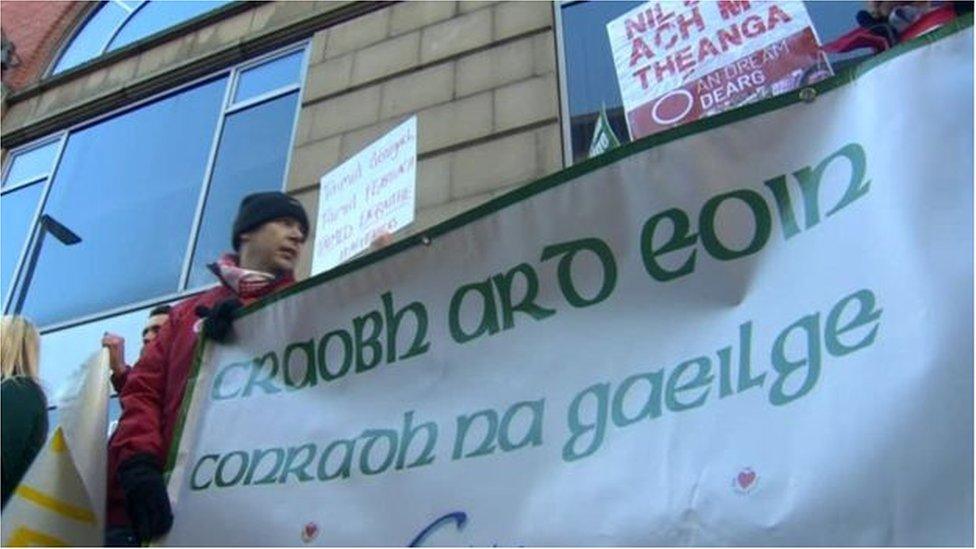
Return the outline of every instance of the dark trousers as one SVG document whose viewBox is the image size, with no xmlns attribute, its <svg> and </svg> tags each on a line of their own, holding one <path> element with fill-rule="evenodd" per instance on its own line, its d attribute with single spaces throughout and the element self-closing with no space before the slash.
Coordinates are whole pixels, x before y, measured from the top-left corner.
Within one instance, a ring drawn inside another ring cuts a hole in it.
<svg viewBox="0 0 976 549">
<path fill-rule="evenodd" d="M 131 527 L 125 526 L 107 526 L 105 533 L 105 547 L 141 547 L 139 541 Z"/>
</svg>

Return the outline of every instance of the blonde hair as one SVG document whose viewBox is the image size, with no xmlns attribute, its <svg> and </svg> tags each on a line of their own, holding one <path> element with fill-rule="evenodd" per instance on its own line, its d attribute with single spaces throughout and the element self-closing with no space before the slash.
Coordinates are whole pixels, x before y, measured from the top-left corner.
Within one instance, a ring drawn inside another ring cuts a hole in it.
<svg viewBox="0 0 976 549">
<path fill-rule="evenodd" d="M 2 368 L 2 379 L 19 376 L 28 377 L 36 381 L 38 377 L 39 361 L 39 335 L 34 325 L 24 317 L 15 315 L 4 315 L 0 324 L 0 368 Z"/>
</svg>

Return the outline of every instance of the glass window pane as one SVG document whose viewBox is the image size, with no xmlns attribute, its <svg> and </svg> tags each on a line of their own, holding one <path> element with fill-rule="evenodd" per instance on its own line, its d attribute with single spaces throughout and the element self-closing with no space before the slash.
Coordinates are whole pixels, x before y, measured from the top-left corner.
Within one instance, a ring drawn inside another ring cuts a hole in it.
<svg viewBox="0 0 976 549">
<path fill-rule="evenodd" d="M 110 437 L 117 427 L 121 414 L 121 407 L 120 400 L 117 395 L 112 395 L 109 400 L 108 415 L 108 426 L 107 435 Z"/>
<path fill-rule="evenodd" d="M 225 5 L 229 1 L 209 1 L 188 0 L 184 1 L 159 1 L 149 2 L 140 9 L 127 21 L 109 46 L 108 51 L 120 48 L 144 38 Z"/>
<path fill-rule="evenodd" d="M 181 270 L 227 79 L 222 77 L 70 134 L 44 211 L 83 239 L 79 243 L 68 247 L 49 235 L 44 241 L 23 312 L 41 326 L 176 292 Z"/>
<path fill-rule="evenodd" d="M 137 361 L 141 350 L 141 332 L 154 306 L 105 319 L 65 329 L 47 333 L 41 336 L 40 368 L 39 374 L 52 405 L 57 403 L 55 399 L 66 387 L 66 383 L 76 368 L 101 348 L 101 338 L 105 332 L 111 332 L 126 338 L 125 355 L 127 364 L 132 365 Z"/>
<path fill-rule="evenodd" d="M 192 288 L 217 282 L 206 268 L 206 264 L 215 261 L 220 254 L 231 249 L 231 228 L 240 200 L 251 192 L 283 189 L 285 166 L 290 145 L 298 91 L 233 114 L 227 117 L 215 163 L 196 250 L 194 254 L 188 288 Z"/>
<path fill-rule="evenodd" d="M 59 417 L 59 413 L 58 408 L 54 407 L 49 407 L 48 409 L 48 435 L 53 432 L 56 426 L 58 426 Z M 51 395 L 45 390 L 48 401 L 49 406 L 50 406 L 51 402 Z"/>
<path fill-rule="evenodd" d="M 298 83 L 300 74 L 304 51 L 299 51 L 294 53 L 275 59 L 241 72 L 234 96 L 233 102 L 237 103 L 262 94 L 288 85 Z"/>
<path fill-rule="evenodd" d="M 103 2 L 96 12 L 85 23 L 62 54 L 52 73 L 57 74 L 101 55 L 103 49 L 112 34 L 124 20 L 128 14 L 126 10 L 113 2 Z"/>
<path fill-rule="evenodd" d="M 847 0 L 826 2 L 805 0 L 804 4 L 817 32 L 821 44 L 828 44 L 857 27 L 856 16 L 857 12 L 866 8 L 866 3 Z M 863 49 L 839 54 L 829 54 L 828 58 L 837 71 L 840 67 L 836 64 L 846 60 L 861 58 L 870 53 L 870 50 Z"/>
<path fill-rule="evenodd" d="M 44 188 L 44 181 L 4 194 L 0 198 L 0 236 L 2 240 L 0 247 L 0 298 L 5 298 L 24 244 L 29 235 L 41 194 Z"/>
<path fill-rule="evenodd" d="M 606 107 L 609 120 L 620 142 L 625 143 L 630 141 L 626 126 L 613 58 L 606 27 L 607 23 L 641 4 L 638 0 L 625 2 L 586 2 L 572 5 L 562 10 L 563 28 L 563 42 L 565 54 L 573 156 L 573 161 L 578 162 L 587 159 L 590 142 L 601 107 Z"/>
<path fill-rule="evenodd" d="M 4 186 L 22 183 L 48 175 L 52 169 L 59 142 L 56 140 L 47 144 L 18 153 L 11 160 L 12 164 L 3 181 Z"/>
</svg>

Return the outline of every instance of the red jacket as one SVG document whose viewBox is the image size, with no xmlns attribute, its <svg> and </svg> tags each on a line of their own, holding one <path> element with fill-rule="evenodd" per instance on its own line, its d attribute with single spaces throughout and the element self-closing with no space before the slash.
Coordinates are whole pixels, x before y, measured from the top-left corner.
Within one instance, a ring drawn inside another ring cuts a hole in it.
<svg viewBox="0 0 976 549">
<path fill-rule="evenodd" d="M 212 307 L 215 303 L 235 295 L 233 291 L 222 285 L 178 304 L 173 308 L 155 340 L 150 344 L 128 375 L 119 398 L 123 411 L 116 430 L 109 443 L 108 462 L 107 526 L 122 526 L 130 523 L 125 510 L 124 494 L 116 478 L 118 465 L 136 454 L 148 453 L 157 457 L 160 467 L 164 466 L 174 433 L 193 359 L 199 331 L 202 321 L 195 312 L 198 306 Z M 269 294 L 293 283 L 294 278 L 284 277 L 276 281 Z"/>
</svg>

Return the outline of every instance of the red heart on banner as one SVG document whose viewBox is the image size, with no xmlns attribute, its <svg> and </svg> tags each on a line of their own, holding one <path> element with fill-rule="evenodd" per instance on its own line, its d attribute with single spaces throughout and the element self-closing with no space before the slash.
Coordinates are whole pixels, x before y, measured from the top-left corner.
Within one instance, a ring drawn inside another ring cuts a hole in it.
<svg viewBox="0 0 976 549">
<path fill-rule="evenodd" d="M 317 524 L 312 521 L 304 526 L 302 534 L 302 539 L 307 543 L 314 539 L 318 535 L 319 528 Z"/>
<path fill-rule="evenodd" d="M 746 469 L 739 473 L 737 477 L 737 481 L 739 485 L 742 489 L 748 489 L 754 482 L 756 478 L 756 473 L 750 469 Z"/>
</svg>

